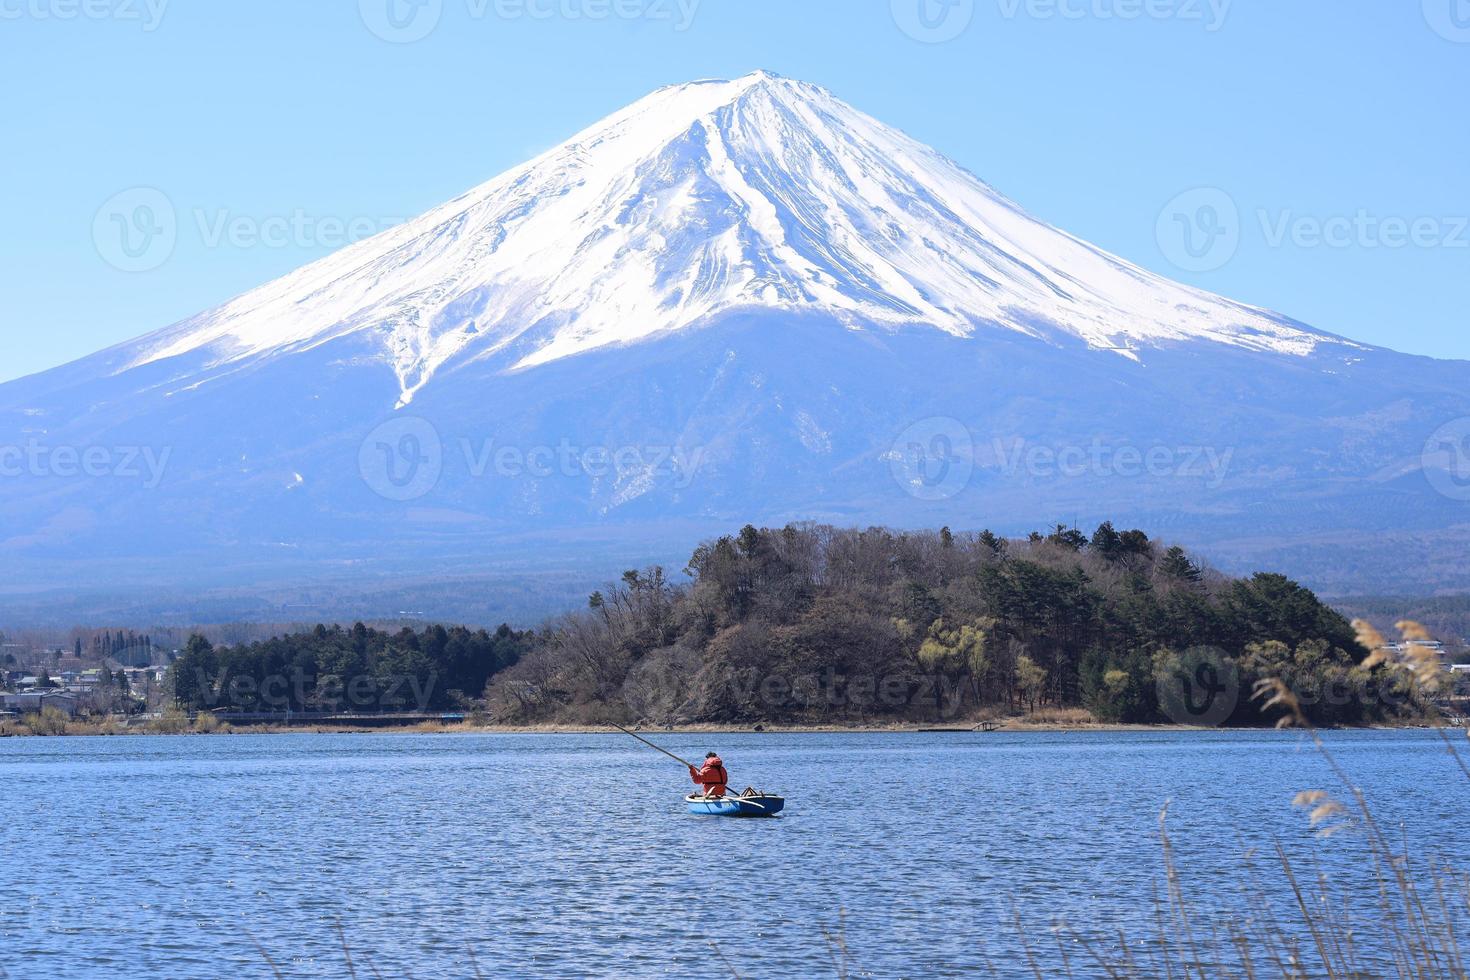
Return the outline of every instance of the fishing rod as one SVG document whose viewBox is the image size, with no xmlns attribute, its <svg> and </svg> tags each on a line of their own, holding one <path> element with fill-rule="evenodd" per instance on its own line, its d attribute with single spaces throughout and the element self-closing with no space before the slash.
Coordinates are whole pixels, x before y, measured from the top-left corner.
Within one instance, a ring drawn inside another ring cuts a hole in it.
<svg viewBox="0 0 1470 980">
<path fill-rule="evenodd" d="M 614 724 L 611 726 L 663 754 L 681 763 L 691 769 L 698 769 L 687 761 L 653 743 L 650 741 L 619 725 Z"/>
</svg>

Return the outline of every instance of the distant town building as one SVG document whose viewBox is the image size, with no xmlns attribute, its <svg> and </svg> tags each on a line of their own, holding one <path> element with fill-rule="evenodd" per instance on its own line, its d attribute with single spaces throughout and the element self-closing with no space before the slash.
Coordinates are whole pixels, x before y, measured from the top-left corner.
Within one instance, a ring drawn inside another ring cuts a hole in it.
<svg viewBox="0 0 1470 980">
<path fill-rule="evenodd" d="M 79 706 L 79 699 L 76 694 L 46 689 L 9 694 L 0 694 L 0 710 L 7 710 L 22 714 L 38 713 L 47 708 L 53 708 L 61 712 L 69 718 L 75 717 Z"/>
</svg>

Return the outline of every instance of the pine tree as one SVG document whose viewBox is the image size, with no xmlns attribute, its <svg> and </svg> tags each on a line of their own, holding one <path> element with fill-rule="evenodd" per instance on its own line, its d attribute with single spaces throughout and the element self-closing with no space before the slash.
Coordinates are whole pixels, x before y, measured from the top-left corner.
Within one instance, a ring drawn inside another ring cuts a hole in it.
<svg viewBox="0 0 1470 980">
<path fill-rule="evenodd" d="M 1114 561 L 1119 555 L 1122 549 L 1122 539 L 1115 529 L 1111 521 L 1105 521 L 1097 529 L 1091 539 L 1090 546 L 1093 552 L 1103 557 L 1109 561 Z"/>
<path fill-rule="evenodd" d="M 1202 579 L 1202 573 L 1199 567 L 1192 562 L 1182 548 L 1178 546 L 1172 546 L 1166 553 L 1159 565 L 1159 571 L 1161 575 L 1174 580 L 1183 582 L 1196 583 Z"/>
</svg>

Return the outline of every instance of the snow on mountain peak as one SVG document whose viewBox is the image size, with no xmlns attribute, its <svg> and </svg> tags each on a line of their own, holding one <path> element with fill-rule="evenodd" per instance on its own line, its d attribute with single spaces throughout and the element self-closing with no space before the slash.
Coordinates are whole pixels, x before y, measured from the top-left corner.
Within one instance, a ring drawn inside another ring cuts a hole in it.
<svg viewBox="0 0 1470 980">
<path fill-rule="evenodd" d="M 635 342 L 751 309 L 826 314 L 855 329 L 937 329 L 962 338 L 1001 328 L 1047 338 L 1071 337 L 1133 357 L 1135 348 L 1197 339 L 1298 355 L 1335 339 L 1299 328 L 1272 314 L 1162 279 L 1038 221 L 938 152 L 855 110 L 818 86 L 762 71 L 733 80 L 708 80 L 661 88 L 543 154 L 434 210 L 132 345 L 132 366 L 204 349 L 216 366 L 313 347 L 350 333 L 374 336 L 400 379 L 402 406 L 452 362 L 500 355 L 521 370 L 605 346 Z"/>
</svg>

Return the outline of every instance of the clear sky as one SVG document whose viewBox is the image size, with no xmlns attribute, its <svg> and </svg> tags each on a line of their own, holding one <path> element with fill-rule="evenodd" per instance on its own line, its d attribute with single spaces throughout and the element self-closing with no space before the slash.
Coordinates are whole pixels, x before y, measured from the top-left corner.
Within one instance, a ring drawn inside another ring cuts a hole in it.
<svg viewBox="0 0 1470 980">
<path fill-rule="evenodd" d="M 449 199 L 664 84 L 768 69 L 811 81 L 948 154 L 1046 221 L 1152 269 L 1357 339 L 1416 353 L 1470 359 L 1470 0 L 540 0 L 0 0 L 0 173 L 0 381 L 44 369 L 173 322 L 283 274 L 360 236 Z"/>
</svg>

